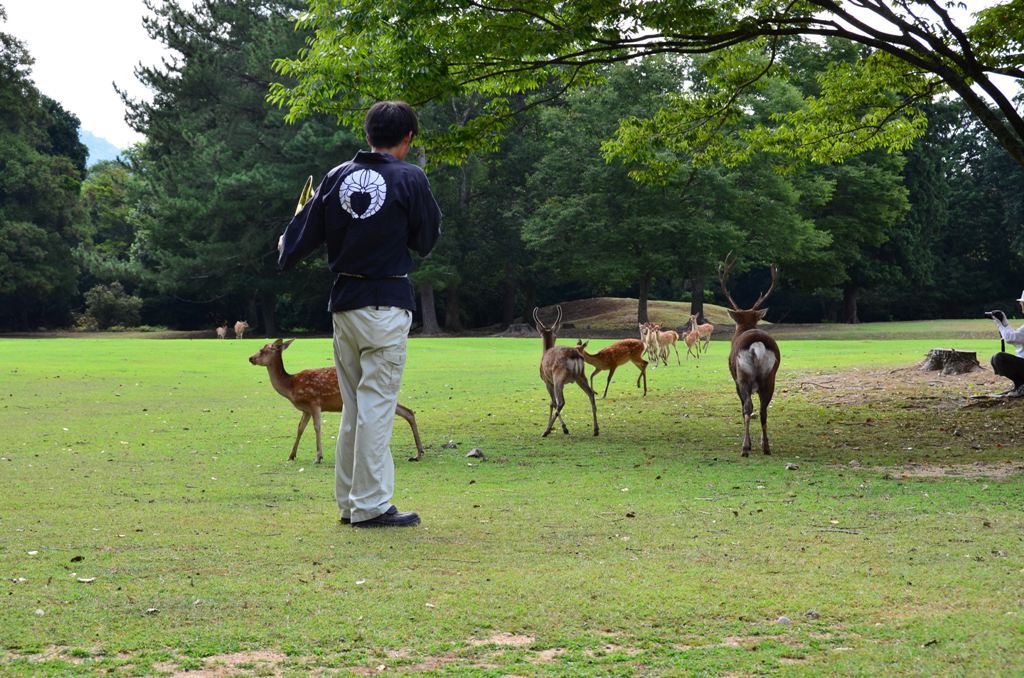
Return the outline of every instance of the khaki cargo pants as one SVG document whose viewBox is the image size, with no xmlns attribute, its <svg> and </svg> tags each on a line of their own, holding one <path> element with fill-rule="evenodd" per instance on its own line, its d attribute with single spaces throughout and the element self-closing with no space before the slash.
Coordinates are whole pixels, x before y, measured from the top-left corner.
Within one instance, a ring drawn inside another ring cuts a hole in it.
<svg viewBox="0 0 1024 678">
<path fill-rule="evenodd" d="M 389 445 L 392 434 L 397 400 L 406 358 L 407 339 L 412 320 L 411 311 L 396 307 L 370 307 L 333 313 L 334 355 L 344 405 L 336 448 L 336 499 L 342 516 L 356 522 L 371 519 L 386 512 L 390 508 L 394 489 L 394 464 Z"/>
</svg>

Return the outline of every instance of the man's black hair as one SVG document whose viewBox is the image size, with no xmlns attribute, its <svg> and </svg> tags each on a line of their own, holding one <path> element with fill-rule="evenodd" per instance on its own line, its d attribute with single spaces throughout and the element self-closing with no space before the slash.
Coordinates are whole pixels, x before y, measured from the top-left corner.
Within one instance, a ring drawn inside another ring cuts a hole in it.
<svg viewBox="0 0 1024 678">
<path fill-rule="evenodd" d="M 368 111 L 364 120 L 364 130 L 368 141 L 372 147 L 381 148 L 391 148 L 399 144 L 406 135 L 411 131 L 415 137 L 418 132 L 418 122 L 416 114 L 407 103 L 400 101 L 382 101 L 374 104 Z"/>
</svg>

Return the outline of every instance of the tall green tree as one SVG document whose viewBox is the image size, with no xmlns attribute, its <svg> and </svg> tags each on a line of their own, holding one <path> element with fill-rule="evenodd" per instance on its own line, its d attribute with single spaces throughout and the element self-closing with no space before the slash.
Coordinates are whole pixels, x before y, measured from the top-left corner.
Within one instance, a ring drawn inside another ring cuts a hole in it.
<svg viewBox="0 0 1024 678">
<path fill-rule="evenodd" d="M 156 286 L 182 322 L 193 325 L 245 318 L 268 334 L 276 333 L 279 310 L 290 326 L 327 327 L 326 303 L 331 279 L 323 260 L 314 258 L 285 277 L 276 272 L 276 239 L 291 218 L 302 182 L 312 173 L 318 181 L 332 166 L 350 158 L 361 145 L 360 139 L 317 116 L 296 125 L 286 125 L 283 114 L 266 102 L 266 92 L 273 75 L 270 65 L 275 55 L 299 48 L 305 36 L 290 23 L 301 4 L 288 0 L 207 0 L 201 3 L 150 2 L 151 15 L 145 22 L 150 35 L 182 56 L 136 71 L 141 81 L 156 93 L 152 102 L 127 100 L 131 125 L 148 138 L 138 157 L 141 174 L 148 188 L 153 223 L 146 239 Z"/>
<path fill-rule="evenodd" d="M 30 80 L 32 59 L 22 43 L 0 30 L 0 327 L 23 329 L 66 324 L 76 299 L 76 269 L 70 254 L 77 241 L 74 225 L 80 183 L 84 173 L 85 147 L 77 141 L 78 119 L 55 102 L 41 94 Z M 6 15 L 0 6 L 0 20 L 6 20 Z"/>
<path fill-rule="evenodd" d="M 628 165 L 603 162 L 600 144 L 615 124 L 616 112 L 642 116 L 682 79 L 695 77 L 684 62 L 652 58 L 636 64 L 611 66 L 607 78 L 568 96 L 564 106 L 547 108 L 540 116 L 549 151 L 538 163 L 529 180 L 536 207 L 526 225 L 525 238 L 538 259 L 554 267 L 561 279 L 576 279 L 595 287 L 600 294 L 626 286 L 638 291 L 638 321 L 647 321 L 647 302 L 652 284 L 659 278 L 689 278 L 696 295 L 693 313 L 702 315 L 702 292 L 718 263 L 731 250 L 745 262 L 776 261 L 785 265 L 804 256 L 807 249 L 825 245 L 827 240 L 803 214 L 805 199 L 814 194 L 815 178 L 784 172 L 777 161 L 768 155 L 733 167 L 686 164 L 685 158 L 673 163 L 674 171 L 658 175 L 656 184 L 632 181 Z M 636 144 L 650 143 L 639 137 Z"/>
<path fill-rule="evenodd" d="M 904 149 L 926 129 L 921 104 L 942 91 L 954 92 L 1015 161 L 1024 165 L 1024 120 L 1019 102 L 999 86 L 999 77 L 1019 84 L 1024 77 L 1024 0 L 1004 0 L 964 18 L 966 6 L 932 0 L 786 0 L 669 2 L 520 0 L 499 3 L 350 0 L 310 0 L 298 23 L 314 32 L 313 40 L 293 58 L 278 61 L 279 72 L 299 82 L 276 84 L 272 96 L 297 118 L 322 110 L 351 121 L 374 99 L 399 94 L 416 102 L 470 94 L 536 93 L 554 80 L 567 88 L 581 86 L 597 67 L 657 54 L 718 54 L 720 68 L 712 86 L 695 97 L 683 92 L 653 115 L 668 131 L 665 143 L 697 155 L 710 148 L 713 162 L 726 152 L 739 159 L 764 150 L 788 152 L 821 162 L 846 157 L 873 148 Z M 739 142 L 720 143 L 721 124 L 742 113 L 737 95 L 779 70 L 779 46 L 794 35 L 806 41 L 828 36 L 868 48 L 854 63 L 841 63 L 821 76 L 822 92 L 768 124 L 746 130 Z M 468 147 L 494 145 L 494 132 L 506 125 L 515 106 L 497 97 L 484 117 L 438 141 L 455 154 Z"/>
</svg>

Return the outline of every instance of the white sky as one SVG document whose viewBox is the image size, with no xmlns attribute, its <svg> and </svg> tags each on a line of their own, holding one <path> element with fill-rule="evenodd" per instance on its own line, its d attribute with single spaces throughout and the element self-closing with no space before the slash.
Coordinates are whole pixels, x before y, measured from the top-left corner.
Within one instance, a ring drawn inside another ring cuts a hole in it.
<svg viewBox="0 0 1024 678">
<path fill-rule="evenodd" d="M 83 128 L 123 149 L 143 138 L 128 127 L 124 120 L 125 107 L 113 87 L 114 82 L 134 98 L 152 99 L 152 94 L 136 80 L 132 70 L 138 63 L 155 64 L 167 53 L 162 44 L 149 39 L 142 25 L 142 17 L 147 12 L 141 0 L 0 0 L 7 12 L 8 21 L 0 24 L 0 30 L 13 35 L 22 41 L 35 61 L 30 74 L 38 89 L 78 116 Z"/>
</svg>

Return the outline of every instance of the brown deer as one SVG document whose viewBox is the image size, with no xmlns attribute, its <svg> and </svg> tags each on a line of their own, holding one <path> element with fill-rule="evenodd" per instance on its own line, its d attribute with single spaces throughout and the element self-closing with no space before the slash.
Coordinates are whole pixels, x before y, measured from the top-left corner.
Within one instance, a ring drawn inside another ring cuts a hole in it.
<svg viewBox="0 0 1024 678">
<path fill-rule="evenodd" d="M 543 339 L 543 352 L 540 367 L 540 375 L 546 386 L 550 397 L 549 412 L 549 421 L 542 437 L 550 434 L 556 417 L 561 424 L 563 433 L 568 434 L 568 429 L 560 414 L 565 403 L 563 391 L 565 383 L 575 382 L 586 393 L 591 403 L 593 415 L 593 433 L 596 437 L 599 433 L 596 411 L 595 395 L 585 376 L 584 344 L 575 347 L 555 346 L 555 339 L 561 323 L 562 311 L 558 305 L 556 319 L 550 327 L 546 325 L 539 319 L 539 308 L 534 308 L 533 315 L 536 326 Z"/>
<path fill-rule="evenodd" d="M 661 331 L 661 324 L 652 324 L 652 331 L 656 339 L 657 345 L 659 348 L 659 356 L 664 364 L 668 366 L 668 349 L 670 345 L 675 352 L 677 359 L 677 364 L 681 365 L 681 363 L 677 347 L 677 343 L 679 339 L 679 334 L 674 330 L 669 330 Z"/>
<path fill-rule="evenodd" d="M 638 323 L 640 335 L 640 339 L 644 345 L 647 356 L 653 369 L 657 368 L 660 357 L 660 347 L 658 343 L 658 336 L 654 329 L 653 323 L 648 322 Z"/>
<path fill-rule="evenodd" d="M 216 336 L 220 339 L 226 339 L 228 330 L 228 326 L 226 324 L 221 326 L 216 327 Z"/>
<path fill-rule="evenodd" d="M 605 389 L 602 399 L 606 398 L 610 382 L 617 368 L 628 362 L 632 362 L 640 371 L 637 381 L 637 389 L 643 379 L 644 397 L 647 393 L 646 369 L 648 362 L 642 358 L 645 348 L 644 343 L 636 339 L 624 339 L 616 342 L 593 354 L 582 351 L 585 362 L 595 367 L 590 377 L 590 386 L 593 390 L 593 381 L 596 374 L 604 370 L 609 371 Z M 586 345 L 581 339 L 576 346 L 582 350 Z"/>
<path fill-rule="evenodd" d="M 727 288 L 727 282 L 733 262 L 729 255 L 719 268 L 719 279 L 723 291 L 732 308 L 728 313 L 736 324 L 729 356 L 729 367 L 741 402 L 744 422 L 744 437 L 741 456 L 747 457 L 751 448 L 750 421 L 753 410 L 752 395 L 758 393 L 760 406 L 761 444 L 763 454 L 771 454 L 767 429 L 767 411 L 774 393 L 776 376 L 781 360 L 780 350 L 775 340 L 765 332 L 755 327 L 768 310 L 761 307 L 773 291 L 777 281 L 777 269 L 774 263 L 770 266 L 771 282 L 769 289 L 759 297 L 749 309 L 742 310 L 732 298 Z"/>
<path fill-rule="evenodd" d="M 283 341 L 278 339 L 267 344 L 249 358 L 250 364 L 266 366 L 274 389 L 292 403 L 302 414 L 298 427 L 296 438 L 288 460 L 294 460 L 303 433 L 311 417 L 314 423 L 317 450 L 316 463 L 321 463 L 323 457 L 321 437 L 321 412 L 342 412 L 343 404 L 336 369 L 332 367 L 317 368 L 304 370 L 292 375 L 286 372 L 283 363 L 282 354 L 294 340 Z M 419 461 L 424 453 L 413 411 L 397 403 L 395 412 L 410 424 L 418 453 L 410 461 Z"/>
<path fill-rule="evenodd" d="M 245 330 L 249 328 L 249 324 L 245 321 L 239 321 L 235 322 L 234 329 L 236 339 L 243 339 L 244 337 Z"/>
<path fill-rule="evenodd" d="M 684 335 L 684 340 L 687 347 L 687 353 L 688 359 L 691 355 L 700 360 L 700 335 L 697 329 L 693 329 Z M 696 353 L 694 353 L 693 348 L 696 344 Z"/>
<path fill-rule="evenodd" d="M 699 338 L 704 341 L 703 348 L 702 350 L 706 353 L 714 331 L 714 325 L 706 322 L 705 323 L 697 324 L 698 317 L 695 315 L 691 315 L 691 330 L 695 330 L 699 333 Z"/>
</svg>

